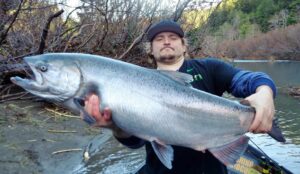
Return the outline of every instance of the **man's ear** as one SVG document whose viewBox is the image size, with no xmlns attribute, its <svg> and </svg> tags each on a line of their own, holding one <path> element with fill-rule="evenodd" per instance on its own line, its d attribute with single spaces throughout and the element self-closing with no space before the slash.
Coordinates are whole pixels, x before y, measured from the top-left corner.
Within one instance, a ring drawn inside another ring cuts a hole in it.
<svg viewBox="0 0 300 174">
<path fill-rule="evenodd" d="M 150 47 L 150 51 L 149 55 L 153 57 L 153 47 L 151 42 Z"/>
<path fill-rule="evenodd" d="M 152 64 L 154 61 L 153 50 L 152 43 L 150 43 L 150 49 L 149 47 L 150 51 L 148 54 L 148 60 L 147 58 L 148 63 Z"/>
<path fill-rule="evenodd" d="M 149 56 L 148 57 L 147 62 L 151 64 L 154 62 L 153 58 Z"/>
<path fill-rule="evenodd" d="M 187 53 L 187 47 L 188 46 L 184 45 L 184 54 Z"/>
</svg>

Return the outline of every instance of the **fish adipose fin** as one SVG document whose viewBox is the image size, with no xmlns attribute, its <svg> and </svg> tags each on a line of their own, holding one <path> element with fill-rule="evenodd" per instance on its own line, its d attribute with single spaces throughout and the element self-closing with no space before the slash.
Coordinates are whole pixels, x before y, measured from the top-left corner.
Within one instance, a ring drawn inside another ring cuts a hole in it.
<svg viewBox="0 0 300 174">
<path fill-rule="evenodd" d="M 74 98 L 73 101 L 75 105 L 79 108 L 81 115 L 83 115 L 83 120 L 90 125 L 94 124 L 97 121 L 85 111 L 84 106 L 84 99 L 80 98 Z"/>
<path fill-rule="evenodd" d="M 168 169 L 172 169 L 172 164 L 174 152 L 173 148 L 169 145 L 163 145 L 156 143 L 158 142 L 152 141 L 151 143 L 152 147 L 154 150 L 157 156 L 160 160 Z"/>
<path fill-rule="evenodd" d="M 191 84 L 189 84 L 193 81 L 193 77 L 192 75 L 179 72 L 175 71 L 162 70 L 158 70 L 159 72 L 168 77 L 178 82 L 183 85 L 191 87 Z"/>
<path fill-rule="evenodd" d="M 214 148 L 209 149 L 210 152 L 219 160 L 224 164 L 227 165 L 232 165 L 236 163 L 236 162 L 245 151 L 247 149 L 248 145 L 249 137 L 245 136 L 243 136 L 237 140 L 233 142 L 220 147 Z"/>
<path fill-rule="evenodd" d="M 278 119 L 276 117 L 273 121 L 272 128 L 270 132 L 268 132 L 269 135 L 276 140 L 280 142 L 286 142 L 286 141 L 283 135 L 278 123 Z"/>
</svg>

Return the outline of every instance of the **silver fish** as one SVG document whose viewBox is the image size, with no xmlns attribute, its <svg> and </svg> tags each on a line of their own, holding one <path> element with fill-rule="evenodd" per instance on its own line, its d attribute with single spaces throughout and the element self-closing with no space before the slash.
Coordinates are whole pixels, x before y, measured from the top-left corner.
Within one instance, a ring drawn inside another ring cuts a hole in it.
<svg viewBox="0 0 300 174">
<path fill-rule="evenodd" d="M 208 150 L 225 164 L 234 164 L 247 147 L 249 138 L 244 135 L 248 130 L 254 118 L 255 110 L 251 107 L 192 88 L 190 82 L 194 79 L 190 75 L 174 71 L 165 71 L 149 69 L 135 65 L 112 59 L 93 55 L 74 53 L 52 53 L 24 58 L 34 73 L 35 79 L 25 79 L 18 77 L 12 77 L 11 81 L 33 94 L 62 105 L 77 113 L 83 110 L 82 98 L 91 93 L 97 93 L 101 99 L 101 108 L 108 106 L 112 111 L 112 119 L 117 126 L 128 133 L 151 142 L 153 148 L 161 162 L 168 168 L 172 168 L 173 152 L 172 145 L 182 146 L 201 151 Z M 274 126 L 270 134 L 280 142 L 285 141 L 278 127 Z M 95 120 L 84 112 L 84 120 L 92 124 Z"/>
</svg>

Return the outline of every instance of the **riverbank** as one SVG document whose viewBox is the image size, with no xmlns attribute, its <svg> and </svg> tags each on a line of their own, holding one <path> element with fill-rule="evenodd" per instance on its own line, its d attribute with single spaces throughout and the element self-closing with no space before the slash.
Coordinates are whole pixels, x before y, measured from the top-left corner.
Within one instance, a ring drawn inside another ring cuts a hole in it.
<svg viewBox="0 0 300 174">
<path fill-rule="evenodd" d="M 88 152 L 90 156 L 95 153 L 100 149 L 102 144 L 106 142 L 111 136 L 107 131 L 103 131 L 98 128 L 91 128 L 80 119 L 50 104 L 39 101 L 23 100 L 0 103 L 0 155 L 0 169 L 7 174 L 30 173 L 50 173 L 72 173 L 79 166 L 87 162 L 87 158 L 84 158 L 84 152 Z"/>
</svg>

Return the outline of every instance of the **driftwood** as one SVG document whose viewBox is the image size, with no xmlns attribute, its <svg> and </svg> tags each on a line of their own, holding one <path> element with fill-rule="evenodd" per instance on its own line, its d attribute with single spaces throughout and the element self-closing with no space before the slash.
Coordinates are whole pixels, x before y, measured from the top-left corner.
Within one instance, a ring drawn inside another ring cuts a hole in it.
<svg viewBox="0 0 300 174">
<path fill-rule="evenodd" d="M 300 87 L 290 87 L 288 90 L 288 94 L 291 96 L 295 97 L 296 98 L 300 98 Z"/>
<path fill-rule="evenodd" d="M 54 18 L 56 18 L 61 15 L 61 14 L 65 11 L 61 10 L 57 12 L 49 16 L 49 17 L 44 27 L 41 35 L 40 42 L 38 49 L 35 51 L 27 54 L 12 58 L 6 59 L 2 59 L 0 62 L 0 74 L 1 78 L 0 81 L 0 85 L 5 85 L 10 83 L 9 78 L 9 77 L 17 75 L 26 76 L 30 75 L 31 74 L 27 72 L 31 70 L 29 70 L 29 68 L 26 64 L 22 63 L 18 63 L 23 57 L 33 55 L 39 54 L 43 54 L 44 52 L 45 46 L 45 42 L 47 38 L 49 28 L 51 23 Z"/>
<path fill-rule="evenodd" d="M 10 80 L 9 79 L 10 77 L 18 75 L 19 76 L 23 76 L 23 77 L 30 74 L 29 72 L 30 70 L 28 66 L 28 65 L 21 63 L 12 64 L 2 63 L 0 61 L 0 74 L 1 78 L 0 79 L 0 85 L 3 85 L 10 84 Z"/>
<path fill-rule="evenodd" d="M 71 130 L 59 130 L 49 129 L 48 132 L 53 133 L 77 133 L 77 131 Z"/>
<path fill-rule="evenodd" d="M 72 149 L 68 149 L 60 150 L 53 152 L 52 151 L 52 155 L 63 153 L 68 152 L 72 152 L 81 151 L 84 149 L 80 148 L 74 148 Z"/>
<path fill-rule="evenodd" d="M 0 103 L 6 102 L 8 101 L 22 99 L 20 100 L 31 99 L 37 98 L 27 92 L 25 92 L 15 85 L 10 82 L 10 77 L 15 76 L 27 76 L 31 73 L 28 73 L 29 68 L 28 65 L 24 64 L 7 64 L 4 63 L 0 64 L 0 77 L 1 75 L 0 82 Z"/>
</svg>

